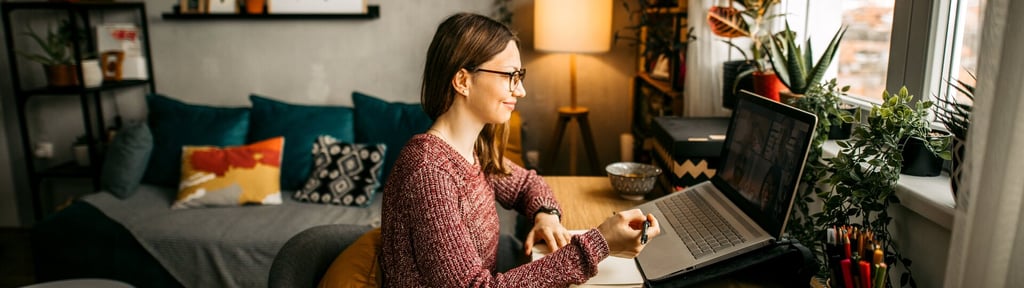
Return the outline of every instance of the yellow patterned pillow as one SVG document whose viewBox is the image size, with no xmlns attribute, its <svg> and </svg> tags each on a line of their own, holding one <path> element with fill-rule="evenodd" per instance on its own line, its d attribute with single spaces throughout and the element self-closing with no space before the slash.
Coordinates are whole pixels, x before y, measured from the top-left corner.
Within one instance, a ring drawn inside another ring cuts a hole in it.
<svg viewBox="0 0 1024 288">
<path fill-rule="evenodd" d="M 264 205 L 281 204 L 280 180 L 280 166 L 284 137 L 278 137 L 242 146 L 226 147 L 202 146 L 183 146 L 182 167 L 182 176 L 178 196 L 171 209 L 180 209 L 215 206 L 238 206 L 250 204 Z"/>
</svg>

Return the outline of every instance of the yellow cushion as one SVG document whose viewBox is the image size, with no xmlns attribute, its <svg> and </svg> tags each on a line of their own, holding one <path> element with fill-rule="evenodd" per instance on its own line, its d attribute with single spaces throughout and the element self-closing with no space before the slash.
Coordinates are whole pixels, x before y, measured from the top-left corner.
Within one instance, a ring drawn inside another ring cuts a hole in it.
<svg viewBox="0 0 1024 288">
<path fill-rule="evenodd" d="M 504 156 L 508 159 L 520 166 L 525 166 L 522 157 L 523 152 L 521 135 L 522 123 L 518 110 L 513 110 L 509 123 L 510 128 L 507 146 L 506 147 Z"/>
<path fill-rule="evenodd" d="M 237 206 L 249 204 L 260 204 L 265 205 L 282 203 L 280 189 L 280 166 L 284 137 L 277 137 L 247 145 L 221 148 L 212 146 L 183 146 L 181 183 L 178 196 L 171 209 L 179 209 L 214 206 Z"/>
<path fill-rule="evenodd" d="M 380 287 L 381 283 L 380 278 L 381 272 L 377 258 L 381 247 L 381 228 L 376 228 L 367 232 L 348 247 L 334 260 L 329 268 L 325 273 L 318 286 L 319 288 L 354 287 Z"/>
</svg>

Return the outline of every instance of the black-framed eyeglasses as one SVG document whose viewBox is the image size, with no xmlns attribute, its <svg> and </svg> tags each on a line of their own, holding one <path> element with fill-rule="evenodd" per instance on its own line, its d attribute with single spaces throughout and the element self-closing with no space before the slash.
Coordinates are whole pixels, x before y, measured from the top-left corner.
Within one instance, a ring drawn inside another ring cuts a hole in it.
<svg viewBox="0 0 1024 288">
<path fill-rule="evenodd" d="M 510 72 L 491 70 L 479 68 L 470 69 L 474 72 L 486 72 L 496 74 L 504 75 L 509 77 L 509 92 L 514 92 L 517 87 L 523 82 L 526 76 L 526 69 L 524 68 L 516 71 Z"/>
</svg>

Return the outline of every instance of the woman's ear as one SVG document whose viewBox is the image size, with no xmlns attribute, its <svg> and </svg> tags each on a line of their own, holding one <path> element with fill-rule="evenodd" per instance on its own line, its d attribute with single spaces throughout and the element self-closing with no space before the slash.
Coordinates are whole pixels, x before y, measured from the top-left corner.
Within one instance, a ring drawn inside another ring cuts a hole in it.
<svg viewBox="0 0 1024 288">
<path fill-rule="evenodd" d="M 461 68 L 452 79 L 452 85 L 455 90 L 457 94 L 468 95 L 470 86 L 471 78 L 470 72 L 464 68 Z"/>
</svg>

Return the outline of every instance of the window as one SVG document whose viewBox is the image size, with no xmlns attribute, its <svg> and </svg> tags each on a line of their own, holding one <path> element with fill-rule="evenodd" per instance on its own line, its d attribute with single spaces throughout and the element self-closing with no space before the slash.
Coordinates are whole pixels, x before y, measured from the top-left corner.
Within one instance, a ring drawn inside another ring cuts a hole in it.
<svg viewBox="0 0 1024 288">
<path fill-rule="evenodd" d="M 841 84 L 851 86 L 850 95 L 876 102 L 881 102 L 881 95 L 886 86 L 886 75 L 889 62 L 890 38 L 892 33 L 894 0 L 841 0 L 842 22 L 848 29 L 841 44 L 837 61 L 838 73 L 837 78 Z"/>
<path fill-rule="evenodd" d="M 962 0 L 954 1 L 951 15 L 955 17 L 955 31 L 950 51 L 947 69 L 944 79 L 957 80 L 973 86 L 977 83 L 971 75 L 976 75 L 978 60 L 978 52 L 980 48 L 981 26 L 981 16 L 983 4 L 981 0 Z M 959 101 L 968 101 L 965 96 L 959 95 Z M 941 91 L 949 93 L 948 87 L 942 87 Z"/>
</svg>

